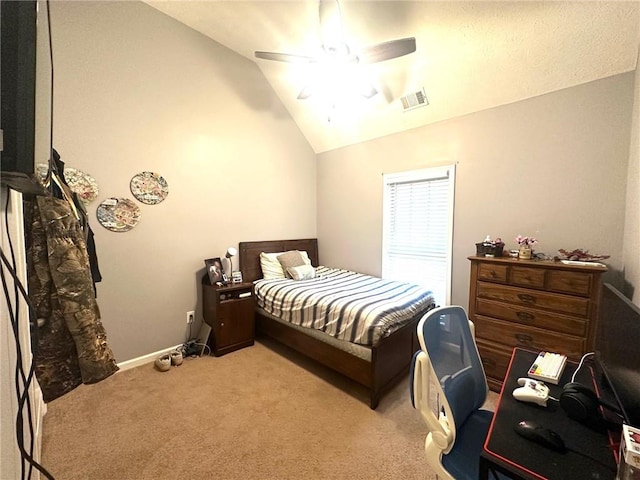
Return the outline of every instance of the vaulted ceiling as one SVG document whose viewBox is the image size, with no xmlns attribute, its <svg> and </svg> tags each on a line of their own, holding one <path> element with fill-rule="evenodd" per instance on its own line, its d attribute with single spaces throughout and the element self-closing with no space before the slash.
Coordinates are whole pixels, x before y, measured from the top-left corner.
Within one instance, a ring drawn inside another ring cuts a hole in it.
<svg viewBox="0 0 640 480">
<path fill-rule="evenodd" d="M 255 59 L 255 50 L 305 55 L 314 55 L 321 45 L 318 0 L 266 1 L 204 1 L 182 0 L 163 1 L 147 0 L 148 4 L 256 63 L 317 153 L 493 107 L 529 98 L 635 69 L 640 41 L 640 2 L 606 1 L 565 2 L 547 1 L 498 2 L 488 1 L 340 1 L 345 40 L 353 50 L 399 38 L 416 37 L 416 53 L 370 65 L 357 65 L 357 74 L 365 77 L 379 93 L 369 99 L 356 96 L 348 100 L 336 100 L 334 108 L 318 95 L 300 101 L 296 97 L 317 72 L 317 66 Z M 427 94 L 428 106 L 404 111 L 399 97 L 422 90 Z"/>
</svg>

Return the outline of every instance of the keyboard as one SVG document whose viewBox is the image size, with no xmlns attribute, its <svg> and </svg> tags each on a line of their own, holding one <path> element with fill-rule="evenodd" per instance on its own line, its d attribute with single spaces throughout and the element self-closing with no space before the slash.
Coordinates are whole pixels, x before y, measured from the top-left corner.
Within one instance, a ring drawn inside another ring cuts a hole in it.
<svg viewBox="0 0 640 480">
<path fill-rule="evenodd" d="M 538 356 L 531 366 L 528 372 L 528 377 L 557 385 L 566 365 L 567 357 L 561 354 L 548 352 L 540 352 Z"/>
</svg>

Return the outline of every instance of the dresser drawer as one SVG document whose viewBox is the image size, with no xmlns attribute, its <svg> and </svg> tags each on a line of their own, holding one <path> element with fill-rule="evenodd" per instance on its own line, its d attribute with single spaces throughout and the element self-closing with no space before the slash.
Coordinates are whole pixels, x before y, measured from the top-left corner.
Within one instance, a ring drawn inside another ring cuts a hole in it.
<svg viewBox="0 0 640 480">
<path fill-rule="evenodd" d="M 577 336 L 586 336 L 586 327 L 587 323 L 585 319 L 536 309 L 523 306 L 504 303 L 478 298 L 476 301 L 476 312 L 482 315 L 489 316 L 526 325 Z"/>
<path fill-rule="evenodd" d="M 510 349 L 491 344 L 480 339 L 477 339 L 476 342 L 481 359 L 488 382 L 491 389 L 498 391 L 507 371 L 509 365 L 512 349 Z"/>
<path fill-rule="evenodd" d="M 507 347 L 521 347 L 533 350 L 550 351 L 564 354 L 573 359 L 580 358 L 585 349 L 585 342 L 583 338 L 561 334 L 523 325 L 490 318 L 480 315 L 476 315 L 475 322 L 478 338 L 501 344 Z"/>
<path fill-rule="evenodd" d="M 486 282 L 478 282 L 477 289 L 477 297 L 482 298 L 506 302 L 518 305 L 546 309 L 564 313 L 587 317 L 589 310 L 589 300 L 585 298 L 573 297 L 565 295 L 535 291 L 522 288 L 499 285 Z"/>
<path fill-rule="evenodd" d="M 550 271 L 548 274 L 548 281 L 547 285 L 549 290 L 565 293 L 589 296 L 592 282 L 592 275 L 588 273 L 561 271 Z"/>
<path fill-rule="evenodd" d="M 478 278 L 483 280 L 499 282 L 506 283 L 507 279 L 508 268 L 506 265 L 484 264 L 480 264 L 478 267 Z"/>
<path fill-rule="evenodd" d="M 509 283 L 513 285 L 520 286 L 544 289 L 545 279 L 545 270 L 537 268 L 515 267 L 515 266 L 511 268 L 510 274 Z"/>
</svg>

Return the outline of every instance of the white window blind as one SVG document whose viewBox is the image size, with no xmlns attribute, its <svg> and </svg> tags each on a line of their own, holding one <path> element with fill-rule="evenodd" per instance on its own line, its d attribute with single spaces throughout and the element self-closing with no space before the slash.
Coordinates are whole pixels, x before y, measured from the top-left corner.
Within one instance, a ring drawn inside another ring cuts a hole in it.
<svg viewBox="0 0 640 480">
<path fill-rule="evenodd" d="M 384 175 L 383 246 L 382 277 L 386 278 L 410 282 L 424 285 L 433 291 L 438 305 L 450 305 L 451 260 L 455 166 L 446 167 L 426 169 L 400 173 Z"/>
</svg>

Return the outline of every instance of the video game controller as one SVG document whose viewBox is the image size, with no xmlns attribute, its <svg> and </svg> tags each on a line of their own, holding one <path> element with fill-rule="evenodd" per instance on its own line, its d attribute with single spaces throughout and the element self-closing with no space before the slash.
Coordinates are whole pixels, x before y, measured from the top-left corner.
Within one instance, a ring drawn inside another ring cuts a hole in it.
<svg viewBox="0 0 640 480">
<path fill-rule="evenodd" d="M 534 403 L 541 406 L 547 406 L 547 401 L 549 397 L 549 388 L 541 381 L 528 378 L 519 378 L 517 383 L 521 386 L 513 391 L 513 396 L 515 399 L 520 401 Z"/>
<path fill-rule="evenodd" d="M 524 386 L 528 383 L 532 382 L 539 385 L 546 386 L 543 381 L 530 378 L 526 377 L 522 377 L 517 380 L 518 385 L 523 386 Z"/>
</svg>

